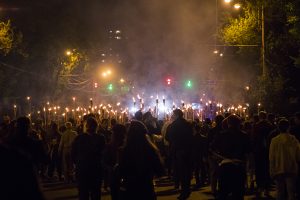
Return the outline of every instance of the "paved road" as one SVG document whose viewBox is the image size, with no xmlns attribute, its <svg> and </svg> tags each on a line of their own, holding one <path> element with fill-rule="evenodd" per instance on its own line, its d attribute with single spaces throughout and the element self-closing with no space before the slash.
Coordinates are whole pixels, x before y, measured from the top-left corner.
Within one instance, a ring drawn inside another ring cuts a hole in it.
<svg viewBox="0 0 300 200">
<path fill-rule="evenodd" d="M 65 184 L 62 182 L 45 182 L 41 185 L 43 185 L 43 190 L 48 200 L 77 200 L 77 192 L 76 185 L 74 184 Z M 179 195 L 178 191 L 174 190 L 171 182 L 165 179 L 163 179 L 159 181 L 156 181 L 156 191 L 158 199 L 159 200 L 177 200 L 177 196 Z M 195 190 L 194 190 L 191 195 L 189 199 L 190 200 L 207 200 L 214 199 L 210 192 L 210 190 L 208 186 Z M 108 192 L 103 191 L 102 194 L 102 200 L 111 200 L 110 196 Z M 248 195 L 244 198 L 249 200 L 251 199 L 255 199 L 255 195 Z M 275 199 L 273 198 L 262 198 L 265 199 Z M 274 196 L 274 192 L 271 192 L 272 196 Z"/>
</svg>

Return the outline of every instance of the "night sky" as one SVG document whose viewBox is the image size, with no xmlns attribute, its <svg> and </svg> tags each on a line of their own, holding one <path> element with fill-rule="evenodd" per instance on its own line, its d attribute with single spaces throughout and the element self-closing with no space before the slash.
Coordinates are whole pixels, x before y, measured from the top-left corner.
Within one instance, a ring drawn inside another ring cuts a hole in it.
<svg viewBox="0 0 300 200">
<path fill-rule="evenodd" d="M 216 79 L 212 74 L 216 73 L 216 59 L 213 53 L 214 47 L 216 26 L 215 25 L 215 1 L 208 1 L 190 0 L 186 1 L 178 0 L 130 0 L 126 1 L 116 0 L 54 0 L 50 1 L 32 0 L 27 1 L 16 0 L 12 1 L 2 1 L 0 6 L 7 8 L 1 14 L 3 19 L 11 19 L 14 26 L 23 33 L 24 48 L 28 55 L 22 67 L 31 72 L 40 74 L 40 78 L 46 77 L 54 71 L 52 63 L 56 62 L 59 55 L 69 48 L 84 50 L 90 58 L 89 65 L 95 70 L 101 62 L 101 53 L 109 53 L 116 54 L 121 62 L 115 65 L 117 71 L 145 91 L 149 89 L 158 91 L 165 77 L 171 77 L 179 84 L 185 79 L 203 80 L 203 85 L 198 87 L 199 93 L 207 89 L 207 80 Z M 122 30 L 122 40 L 111 39 L 110 31 Z M 232 73 L 227 70 L 226 75 L 223 70 L 222 76 L 217 79 L 224 80 L 232 78 Z M 244 78 L 249 75 L 239 76 L 242 82 L 246 82 Z"/>
</svg>

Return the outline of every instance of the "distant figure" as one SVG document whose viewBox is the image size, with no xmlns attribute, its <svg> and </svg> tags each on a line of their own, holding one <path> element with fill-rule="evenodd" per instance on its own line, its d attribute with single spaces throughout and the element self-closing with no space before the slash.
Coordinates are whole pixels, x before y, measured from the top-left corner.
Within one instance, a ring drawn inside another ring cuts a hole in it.
<svg viewBox="0 0 300 200">
<path fill-rule="evenodd" d="M 36 172 L 32 163 L 27 157 L 20 153 L 0 144 L 0 156 L 1 160 L 0 171 L 0 183 L 1 187 L 0 192 L 0 200 L 18 200 L 22 199 L 39 200 L 43 200 L 45 199 L 41 191 L 37 177 Z"/>
<path fill-rule="evenodd" d="M 139 121 L 132 121 L 129 127 L 127 139 L 124 147 L 121 154 L 119 166 L 119 171 L 122 182 L 122 199 L 127 200 L 156 200 L 156 195 L 154 190 L 153 179 L 154 176 L 161 176 L 164 172 L 162 164 L 158 150 L 153 143 L 151 143 L 147 135 L 147 130 L 144 124 Z"/>
<path fill-rule="evenodd" d="M 287 199 L 290 200 L 296 200 L 296 180 L 299 168 L 298 163 L 299 165 L 300 159 L 300 148 L 298 140 L 292 135 L 288 133 L 289 121 L 285 119 L 279 121 L 278 127 L 280 134 L 272 139 L 270 147 L 269 157 L 270 163 L 270 173 L 271 177 L 275 180 L 277 188 L 277 200 L 283 200 Z M 288 197 L 285 196 L 285 191 L 287 191 Z"/>
<path fill-rule="evenodd" d="M 86 121 L 86 126 L 87 132 L 77 136 L 74 141 L 72 147 L 71 151 L 71 155 L 76 167 L 76 177 L 78 182 L 79 200 L 89 200 L 87 199 L 96 200 L 101 200 L 101 183 L 103 178 L 102 171 L 102 155 L 105 144 L 105 140 L 103 135 L 97 134 L 97 130 L 98 124 L 94 117 L 88 117 Z"/>
<path fill-rule="evenodd" d="M 59 146 L 59 153 L 62 157 L 63 167 L 63 172 L 66 184 L 67 183 L 69 183 L 73 181 L 73 169 L 74 171 L 73 163 L 71 157 L 71 150 L 72 144 L 77 135 L 77 132 L 72 130 L 72 124 L 71 122 L 67 122 L 65 126 L 66 126 L 66 130 L 62 135 Z"/>
<path fill-rule="evenodd" d="M 240 130 L 241 119 L 236 115 L 232 115 L 227 118 L 228 128 L 216 136 L 215 140 L 212 144 L 212 148 L 216 157 L 219 157 L 220 161 L 219 166 L 219 199 L 223 200 L 228 199 L 240 200 L 244 199 L 245 186 L 246 176 L 246 156 L 250 153 L 251 149 L 250 139 L 248 135 L 244 132 Z"/>
<path fill-rule="evenodd" d="M 166 135 L 166 139 L 170 144 L 172 160 L 173 160 L 175 188 L 181 186 L 181 190 L 180 195 L 177 199 L 186 199 L 190 196 L 191 190 L 190 188 L 192 175 L 192 164 L 193 136 L 193 132 L 192 125 L 186 121 L 183 117 L 183 112 L 179 109 L 175 109 L 173 112 L 173 116 L 174 120 L 168 127 Z"/>
<path fill-rule="evenodd" d="M 61 158 L 58 151 L 61 138 L 61 134 L 58 129 L 58 124 L 52 121 L 49 134 L 49 152 L 50 162 L 48 168 L 48 176 L 49 178 L 53 178 L 54 172 L 56 170 L 59 180 L 62 180 L 62 165 Z"/>
</svg>

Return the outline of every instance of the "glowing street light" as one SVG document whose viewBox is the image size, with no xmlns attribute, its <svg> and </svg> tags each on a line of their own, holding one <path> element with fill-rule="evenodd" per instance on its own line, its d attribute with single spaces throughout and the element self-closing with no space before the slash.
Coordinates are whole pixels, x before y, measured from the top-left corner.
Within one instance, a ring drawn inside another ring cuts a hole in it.
<svg viewBox="0 0 300 200">
<path fill-rule="evenodd" d="M 112 74 L 112 71 L 108 69 L 108 70 L 102 72 L 102 77 L 106 77 Z"/>
<path fill-rule="evenodd" d="M 238 10 L 239 8 L 240 10 L 241 5 L 241 4 L 236 3 L 238 4 L 234 4 L 234 8 Z"/>
<path fill-rule="evenodd" d="M 67 56 L 69 56 L 73 53 L 69 50 L 68 50 L 65 52 Z"/>
</svg>

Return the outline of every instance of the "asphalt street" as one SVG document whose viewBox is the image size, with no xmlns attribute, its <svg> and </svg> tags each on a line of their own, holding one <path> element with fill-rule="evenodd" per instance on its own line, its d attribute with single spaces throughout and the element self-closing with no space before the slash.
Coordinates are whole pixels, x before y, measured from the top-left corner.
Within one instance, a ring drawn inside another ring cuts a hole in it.
<svg viewBox="0 0 300 200">
<path fill-rule="evenodd" d="M 62 182 L 52 182 L 48 181 L 42 183 L 43 190 L 47 200 L 74 200 L 78 199 L 77 195 L 77 191 L 76 184 L 66 184 Z M 157 198 L 159 200 L 176 200 L 179 194 L 179 191 L 174 189 L 172 182 L 166 178 L 164 178 L 155 181 L 156 190 Z M 207 200 L 214 199 L 213 195 L 211 194 L 209 186 L 205 186 L 201 188 L 193 190 L 188 200 Z M 102 189 L 102 200 L 111 200 L 109 192 Z M 257 199 L 254 194 L 247 194 L 244 199 Z M 274 191 L 270 193 L 273 197 L 276 195 Z M 258 198 L 261 199 L 273 199 L 275 198 L 270 198 L 264 197 L 266 198 Z"/>
</svg>

